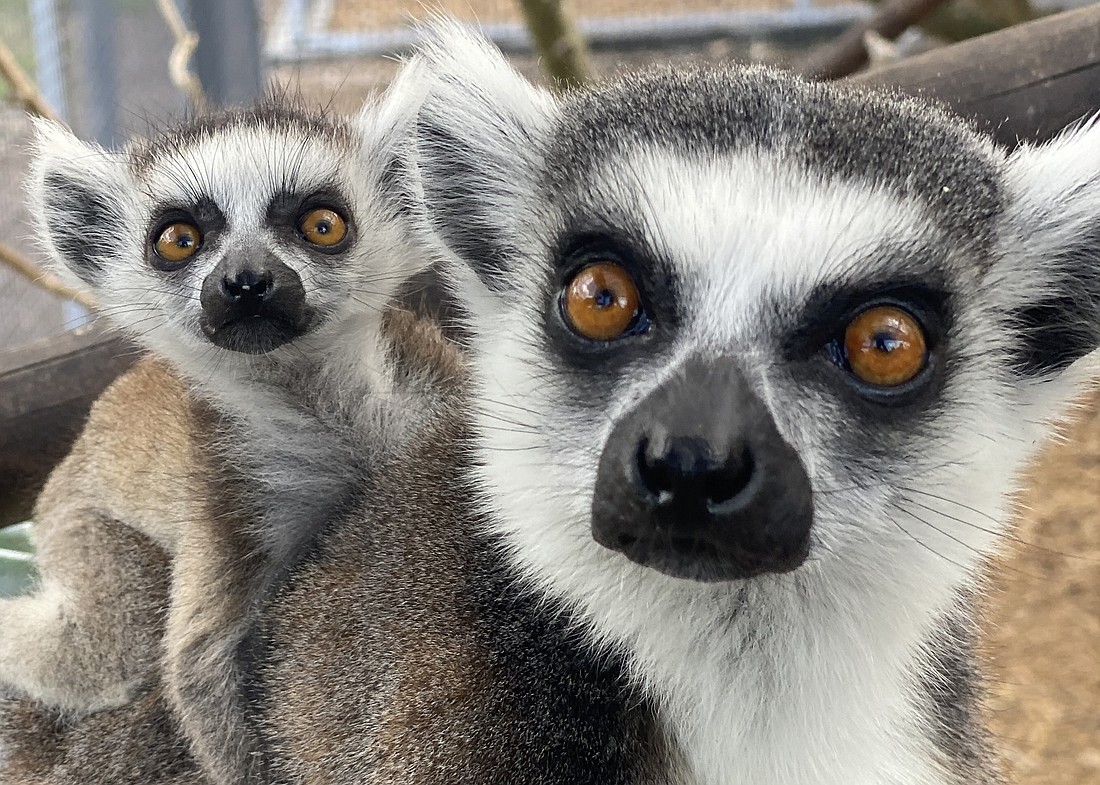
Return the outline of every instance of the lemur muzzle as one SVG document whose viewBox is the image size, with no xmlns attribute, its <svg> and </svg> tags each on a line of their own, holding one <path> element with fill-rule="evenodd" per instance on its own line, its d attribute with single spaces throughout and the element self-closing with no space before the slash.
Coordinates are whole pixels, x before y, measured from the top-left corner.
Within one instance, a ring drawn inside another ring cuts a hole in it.
<svg viewBox="0 0 1100 785">
<path fill-rule="evenodd" d="M 205 277 L 200 297 L 203 313 L 203 329 L 213 343 L 227 349 L 254 354 L 266 352 L 291 341 L 308 331 L 309 321 L 304 288 L 298 274 L 277 260 L 226 257 Z"/>
<path fill-rule="evenodd" d="M 616 425 L 601 456 L 593 504 L 592 529 L 595 540 L 637 562 L 673 576 L 708 581 L 734 580 L 768 572 L 785 572 L 797 568 L 807 557 L 813 512 L 810 482 L 796 450 L 781 437 L 767 408 L 732 360 L 698 360 L 688 361 L 678 374 L 657 388 Z"/>
</svg>

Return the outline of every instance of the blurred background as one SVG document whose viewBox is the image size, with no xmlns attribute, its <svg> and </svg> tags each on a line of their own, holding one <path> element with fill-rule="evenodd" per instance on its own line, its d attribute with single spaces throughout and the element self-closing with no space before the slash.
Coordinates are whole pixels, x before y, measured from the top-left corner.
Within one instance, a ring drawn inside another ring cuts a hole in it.
<svg viewBox="0 0 1100 785">
<path fill-rule="evenodd" d="M 0 0 L 0 180 L 8 184 L 0 193 L 0 368 L 7 350 L 60 336 L 93 318 L 86 307 L 39 275 L 34 220 L 24 208 L 22 186 L 29 135 L 28 109 L 62 119 L 82 137 L 114 148 L 195 108 L 248 101 L 273 87 L 340 111 L 352 111 L 393 76 L 397 57 L 416 40 L 409 20 L 425 16 L 425 4 L 412 0 Z M 480 25 L 530 78 L 566 82 L 596 78 L 652 61 L 723 60 L 769 63 L 831 78 L 1087 3 L 1074 0 L 904 0 L 677 0 L 445 0 L 434 5 Z M 993 663 L 992 723 L 1005 741 L 1007 764 L 1015 782 L 1039 785 L 1100 783 L 1100 403 L 1087 400 L 1065 443 L 1054 446 L 1034 469 L 1029 486 L 1036 489 L 1022 498 L 1018 539 L 1006 543 L 1007 557 L 995 566 L 986 648 Z M 0 595 L 26 591 L 35 580 L 26 524 L 0 529 Z M 887 35 L 865 33 L 857 36 L 856 58 L 833 43 L 846 33 L 888 13 L 901 14 Z M 539 44 L 552 39 L 567 42 L 547 56 L 538 57 Z"/>
</svg>

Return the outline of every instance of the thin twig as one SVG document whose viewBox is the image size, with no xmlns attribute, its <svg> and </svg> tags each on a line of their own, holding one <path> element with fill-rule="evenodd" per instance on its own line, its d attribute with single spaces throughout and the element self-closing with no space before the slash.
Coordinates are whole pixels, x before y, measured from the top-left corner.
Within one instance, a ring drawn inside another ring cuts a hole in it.
<svg viewBox="0 0 1100 785">
<path fill-rule="evenodd" d="M 576 86 L 588 80 L 591 73 L 585 41 L 562 6 L 562 0 L 518 0 L 536 51 L 540 54 L 542 68 L 561 86 Z"/>
<path fill-rule="evenodd" d="M 44 272 L 32 262 L 17 251 L 4 243 L 0 242 L 0 261 L 38 286 L 62 298 L 73 300 L 90 309 L 96 308 L 96 301 L 85 293 L 72 288 L 50 273 Z"/>
<path fill-rule="evenodd" d="M 797 66 L 797 70 L 805 76 L 822 79 L 835 79 L 854 73 L 867 63 L 868 57 L 864 36 L 869 31 L 873 31 L 887 39 L 894 39 L 912 25 L 917 23 L 945 2 L 945 0 L 886 0 L 869 20 L 858 23 L 835 39 L 815 49 Z"/>
<path fill-rule="evenodd" d="M 9 47 L 4 42 L 0 40 L 0 73 L 11 87 L 17 101 L 31 114 L 53 120 L 59 121 L 59 117 L 51 107 L 38 89 L 34 82 L 24 71 Z"/>
<path fill-rule="evenodd" d="M 169 74 L 173 84 L 183 92 L 194 110 L 199 113 L 206 109 L 206 99 L 200 80 L 189 68 L 190 59 L 199 42 L 198 36 L 187 28 L 175 0 L 157 0 L 159 8 L 173 36 L 175 43 L 168 59 Z"/>
<path fill-rule="evenodd" d="M 34 82 L 23 70 L 8 46 L 0 40 L 0 73 L 10 86 L 16 99 L 30 114 L 60 122 L 59 117 L 44 98 Z M 0 261 L 36 285 L 60 297 L 73 300 L 89 308 L 95 308 L 95 301 L 85 293 L 72 289 L 55 276 L 42 270 L 16 250 L 0 242 Z"/>
</svg>

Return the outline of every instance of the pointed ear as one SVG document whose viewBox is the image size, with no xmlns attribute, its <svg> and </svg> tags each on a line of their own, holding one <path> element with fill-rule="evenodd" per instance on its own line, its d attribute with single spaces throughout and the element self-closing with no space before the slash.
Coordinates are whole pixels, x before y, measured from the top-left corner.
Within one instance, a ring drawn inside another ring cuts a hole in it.
<svg viewBox="0 0 1100 785">
<path fill-rule="evenodd" d="M 412 220 L 420 200 L 416 195 L 418 189 L 411 162 L 412 138 L 418 111 L 429 81 L 422 60 L 414 57 L 405 62 L 383 94 L 365 103 L 352 122 L 359 144 L 355 189 L 363 191 L 369 205 L 358 217 L 365 223 L 370 222 L 376 235 L 375 242 L 382 242 L 388 250 L 385 259 L 388 275 L 373 278 L 370 285 L 381 296 L 393 295 L 414 276 L 431 265 L 435 259 L 419 241 Z M 395 253 L 394 244 L 402 247 Z"/>
<path fill-rule="evenodd" d="M 1013 316 L 1020 336 L 1016 368 L 1021 377 L 1036 378 L 1055 375 L 1100 347 L 1100 124 L 1094 119 L 1042 146 L 1021 148 L 1010 156 L 1007 163 L 1008 202 L 1001 251 L 999 279 L 1014 294 Z"/>
<path fill-rule="evenodd" d="M 531 209 L 536 200 L 542 141 L 550 127 L 554 101 L 549 93 L 532 85 L 510 66 L 500 51 L 456 22 L 436 22 L 421 53 L 431 78 L 422 103 L 415 132 L 413 156 L 427 223 L 448 251 L 469 265 L 488 288 L 500 291 L 509 289 L 507 272 L 515 253 L 516 238 L 531 227 Z"/>
<path fill-rule="evenodd" d="M 431 74 L 426 63 L 422 57 L 414 55 L 403 62 L 390 84 L 381 95 L 366 102 L 355 117 L 356 130 L 371 144 L 375 143 L 388 148 L 408 142 L 420 107 L 431 81 Z"/>
<path fill-rule="evenodd" d="M 51 261 L 62 276 L 81 285 L 94 287 L 101 278 L 111 249 L 118 241 L 119 228 L 126 226 L 125 209 L 121 206 L 133 189 L 125 156 L 81 141 L 61 124 L 37 118 L 34 122 L 33 156 L 28 184 L 29 206 L 39 225 L 38 235 Z"/>
</svg>

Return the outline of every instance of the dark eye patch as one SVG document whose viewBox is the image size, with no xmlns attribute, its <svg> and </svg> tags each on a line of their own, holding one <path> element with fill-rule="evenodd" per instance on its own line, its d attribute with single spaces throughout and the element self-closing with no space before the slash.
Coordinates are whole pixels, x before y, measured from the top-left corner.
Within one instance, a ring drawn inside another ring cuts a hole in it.
<svg viewBox="0 0 1100 785">
<path fill-rule="evenodd" d="M 624 368 L 670 343 L 681 321 L 678 311 L 679 289 L 670 264 L 646 244 L 637 232 L 630 232 L 628 223 L 586 219 L 571 221 L 571 228 L 561 233 L 557 242 L 549 251 L 550 260 L 544 281 L 544 328 L 553 356 L 562 370 L 571 374 L 576 385 L 610 387 Z M 625 270 L 637 287 L 639 311 L 629 330 L 619 340 L 608 342 L 587 340 L 570 328 L 562 309 L 563 292 L 575 275 L 587 265 L 610 263 Z"/>
<path fill-rule="evenodd" d="M 951 324 L 951 297 L 942 283 L 901 278 L 848 284 L 842 282 L 823 284 L 814 290 L 793 320 L 795 326 L 787 334 L 783 342 L 783 354 L 790 360 L 805 360 L 817 354 L 835 338 L 843 333 L 846 326 L 861 312 L 872 306 L 895 306 L 913 313 L 925 328 L 931 340 L 930 349 L 941 343 Z"/>
<path fill-rule="evenodd" d="M 355 221 L 349 209 L 347 201 L 335 187 L 323 187 L 306 192 L 283 189 L 276 192 L 269 203 L 265 217 L 266 224 L 280 235 L 290 240 L 298 241 L 302 238 L 299 224 L 302 217 L 311 210 L 319 208 L 328 208 L 338 213 L 346 221 L 347 232 L 341 243 L 326 247 L 307 245 L 308 249 L 318 254 L 325 255 L 337 254 L 347 249 L 353 240 L 355 233 Z"/>
<path fill-rule="evenodd" d="M 876 417 L 882 416 L 882 407 L 902 408 L 928 401 L 941 386 L 948 363 L 946 340 L 953 323 L 952 299 L 945 285 L 929 279 L 885 278 L 881 280 L 858 283 L 835 282 L 821 285 L 809 297 L 782 342 L 781 351 L 795 373 L 814 385 L 823 385 L 841 393 L 858 410 Z M 874 386 L 852 373 L 845 351 L 845 336 L 848 328 L 860 315 L 879 308 L 893 308 L 910 315 L 920 327 L 926 351 L 925 366 L 906 384 L 889 387 Z"/>
<path fill-rule="evenodd" d="M 165 224 L 177 220 L 186 220 L 196 225 L 206 235 L 224 230 L 227 220 L 224 213 L 214 201 L 207 197 L 202 197 L 192 202 L 186 203 L 179 202 L 163 203 L 154 208 L 150 225 L 150 233 L 154 234 Z"/>
<path fill-rule="evenodd" d="M 188 204 L 176 203 L 163 203 L 154 209 L 147 234 L 146 250 L 147 262 L 152 263 L 155 255 L 154 244 L 161 233 L 169 225 L 179 222 L 190 224 L 198 228 L 205 246 L 214 243 L 227 224 L 225 214 L 213 200 L 207 197 L 202 197 Z"/>
</svg>

